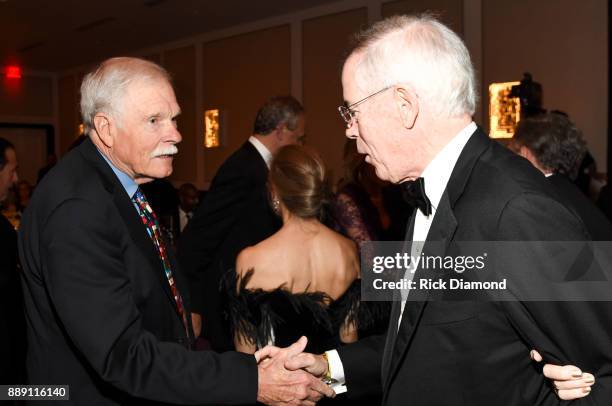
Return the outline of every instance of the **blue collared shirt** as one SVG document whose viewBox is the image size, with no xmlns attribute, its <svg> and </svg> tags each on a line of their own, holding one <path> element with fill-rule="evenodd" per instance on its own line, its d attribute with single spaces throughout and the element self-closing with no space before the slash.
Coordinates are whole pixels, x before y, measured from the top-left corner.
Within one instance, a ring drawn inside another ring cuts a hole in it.
<svg viewBox="0 0 612 406">
<path fill-rule="evenodd" d="M 119 180 L 124 189 L 130 198 L 131 200 L 138 188 L 138 184 L 128 175 L 114 166 L 111 162 L 105 155 L 98 151 L 100 154 L 109 165 Z"/>
</svg>

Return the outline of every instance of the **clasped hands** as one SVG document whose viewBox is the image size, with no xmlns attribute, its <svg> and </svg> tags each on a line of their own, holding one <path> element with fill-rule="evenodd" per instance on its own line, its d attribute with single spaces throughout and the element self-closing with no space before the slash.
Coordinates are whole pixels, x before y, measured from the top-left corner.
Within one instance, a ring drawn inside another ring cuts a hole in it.
<svg viewBox="0 0 612 406">
<path fill-rule="evenodd" d="M 268 346 L 256 352 L 255 357 L 258 364 L 258 392 L 257 401 L 269 405 L 299 405 L 312 406 L 323 397 L 335 397 L 335 391 L 320 379 L 327 373 L 327 361 L 321 356 L 303 352 L 307 344 L 307 337 L 301 337 L 298 341 L 286 348 L 280 348 L 272 346 Z"/>
<path fill-rule="evenodd" d="M 306 337 L 301 337 L 297 342 L 286 348 L 268 346 L 256 352 L 255 356 L 258 364 L 258 401 L 268 405 L 305 405 L 312 406 L 324 396 L 335 397 L 335 392 L 320 379 L 327 374 L 328 363 L 323 356 L 303 352 L 307 343 Z M 560 366 L 546 364 L 543 371 L 545 376 L 552 381 L 556 393 L 559 398 L 566 400 L 577 399 L 588 395 L 595 380 L 592 374 L 584 373 L 578 368 L 572 365 Z M 533 350 L 530 355 L 534 361 L 541 362 L 542 358 L 538 352 Z"/>
</svg>

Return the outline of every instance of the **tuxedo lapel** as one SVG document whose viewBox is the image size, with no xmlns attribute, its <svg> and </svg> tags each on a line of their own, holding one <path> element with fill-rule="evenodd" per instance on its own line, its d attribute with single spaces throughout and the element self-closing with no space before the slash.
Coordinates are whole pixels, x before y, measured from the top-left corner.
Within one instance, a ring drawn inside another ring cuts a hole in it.
<svg viewBox="0 0 612 406">
<path fill-rule="evenodd" d="M 458 224 L 453 212 L 454 207 L 457 201 L 461 196 L 468 181 L 473 168 L 481 154 L 490 146 L 491 141 L 479 127 L 467 143 L 459 157 L 451 175 L 448 183 L 439 203 L 422 252 L 427 256 L 444 256 L 453 237 Z M 387 394 L 411 341 L 427 302 L 428 292 L 414 291 L 410 293 L 410 299 L 406 303 L 399 325 L 399 330 L 392 330 L 397 328 L 401 302 L 396 300 L 393 305 L 391 320 L 382 362 L 383 393 Z M 413 279 L 418 285 L 418 280 L 428 276 L 421 270 L 417 270 Z M 413 224 L 410 231 L 407 235 L 407 240 L 412 239 Z M 387 398 L 383 398 L 384 405 Z"/>
<path fill-rule="evenodd" d="M 393 300 L 390 320 L 385 343 L 385 350 L 383 354 L 382 365 L 382 383 L 386 385 L 389 374 L 392 355 L 398 333 L 398 326 L 401 309 L 401 303 L 402 299 L 401 295 L 401 291 L 395 290 L 393 296 Z M 405 243 L 403 248 L 404 252 L 410 253 L 412 236 L 414 232 L 414 227 L 416 212 L 416 210 L 414 210 L 408 222 L 407 231 L 405 235 Z"/>
<path fill-rule="evenodd" d="M 385 391 L 391 383 L 402 361 L 411 341 L 427 302 L 428 292 L 419 290 L 409 292 L 409 300 L 406 302 L 395 341 L 389 351 L 385 348 L 385 353 L 390 352 L 390 361 L 388 365 L 388 373 L 386 374 Z M 452 211 L 447 193 L 445 191 L 436 210 L 435 216 L 427 237 L 427 241 L 423 248 L 423 253 L 427 256 L 444 256 L 447 248 L 457 227 L 457 223 Z M 426 278 L 431 275 L 426 274 L 418 268 L 413 279 L 418 286 L 419 279 Z M 393 308 L 401 306 L 396 301 Z M 396 319 L 392 319 L 396 329 Z"/>
<path fill-rule="evenodd" d="M 78 148 L 84 157 L 96 170 L 99 175 L 104 187 L 112 196 L 112 198 L 129 232 L 131 238 L 147 259 L 152 269 L 155 270 L 156 277 L 160 282 L 165 293 L 172 306 L 175 310 L 178 318 L 180 317 L 166 276 L 160 259 L 157 251 L 143 224 L 137 211 L 130 198 L 112 170 L 102 157 L 92 142 L 88 138 Z"/>
</svg>

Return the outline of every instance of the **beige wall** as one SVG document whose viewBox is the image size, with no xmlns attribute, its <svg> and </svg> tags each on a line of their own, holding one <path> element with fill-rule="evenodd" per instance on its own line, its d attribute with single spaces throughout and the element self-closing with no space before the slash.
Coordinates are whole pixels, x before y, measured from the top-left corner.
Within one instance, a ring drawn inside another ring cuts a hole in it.
<svg viewBox="0 0 612 406">
<path fill-rule="evenodd" d="M 59 140 L 59 152 L 62 156 L 68 149 L 77 137 L 80 118 L 78 105 L 79 101 L 79 93 L 77 89 L 77 79 L 74 74 L 58 78 L 58 110 L 60 119 L 59 122 L 59 133 L 57 136 Z"/>
<path fill-rule="evenodd" d="M 600 171 L 606 171 L 608 95 L 608 41 L 607 0 L 590 0 L 577 2 L 573 0 L 538 1 L 526 0 L 514 0 L 510 2 L 495 2 L 483 1 L 483 77 L 485 86 L 491 83 L 520 80 L 526 70 L 543 86 L 545 108 L 565 111 L 583 132 Z M 488 112 L 488 94 L 483 94 L 484 112 Z"/>
<path fill-rule="evenodd" d="M 477 114 L 481 125 L 488 127 L 488 96 L 486 90 L 491 82 L 520 79 L 526 69 L 543 85 L 545 108 L 566 110 L 583 130 L 601 171 L 605 170 L 607 138 L 607 93 L 608 85 L 607 2 L 603 0 L 576 2 L 572 0 L 515 0 L 508 2 L 481 0 L 405 0 L 385 2 L 355 0 L 354 5 L 348 1 L 305 12 L 187 40 L 180 44 L 163 45 L 142 53 L 147 58 L 163 64 L 174 76 L 178 100 L 183 110 L 179 125 L 184 139 L 172 179 L 176 182 L 191 181 L 203 187 L 211 180 L 219 166 L 249 136 L 256 110 L 269 96 L 290 93 L 302 98 L 307 112 L 307 142 L 319 150 L 336 179 L 340 176 L 342 163 L 343 127 L 335 107 L 342 102 L 339 65 L 349 35 L 368 22 L 398 13 L 432 11 L 466 39 L 468 47 L 475 56 L 479 87 L 483 94 Z M 82 68 L 58 77 L 59 138 L 62 152 L 71 143 L 79 121 L 76 105 L 78 99 L 77 84 L 82 76 Z M 219 107 L 224 115 L 225 139 L 221 148 L 204 151 L 202 143 L 203 110 Z"/>
<path fill-rule="evenodd" d="M 19 116 L 50 117 L 54 116 L 53 90 L 53 77 L 30 76 L 25 73 L 21 79 L 6 79 L 4 75 L 0 76 L 0 116 Z"/>
<path fill-rule="evenodd" d="M 177 157 L 174 161 L 174 170 L 170 180 L 175 180 L 180 183 L 182 181 L 191 181 L 197 169 L 197 149 L 196 136 L 197 136 L 195 119 L 196 113 L 196 51 L 194 46 L 189 46 L 168 51 L 164 53 L 163 65 L 168 70 L 171 75 L 177 99 L 181 108 L 181 114 L 178 118 L 177 124 L 183 138 L 183 140 L 179 147 L 179 153 Z"/>
<path fill-rule="evenodd" d="M 209 109 L 220 108 L 225 126 L 223 143 L 220 148 L 206 150 L 204 158 L 205 172 L 205 180 L 209 182 L 222 162 L 250 136 L 256 111 L 270 97 L 276 95 L 289 95 L 291 86 L 290 26 L 284 25 L 202 44 L 202 94 L 203 100 L 202 111 Z M 203 145 L 199 136 L 198 145 Z"/>
<path fill-rule="evenodd" d="M 367 8 L 359 9 L 304 21 L 302 26 L 303 50 L 303 103 L 306 109 L 307 121 L 306 127 L 307 143 L 317 149 L 321 154 L 335 180 L 342 176 L 342 154 L 345 141 L 345 126 L 336 109 L 343 101 L 340 77 L 341 61 L 352 34 L 357 31 L 359 27 L 367 23 Z"/>
</svg>

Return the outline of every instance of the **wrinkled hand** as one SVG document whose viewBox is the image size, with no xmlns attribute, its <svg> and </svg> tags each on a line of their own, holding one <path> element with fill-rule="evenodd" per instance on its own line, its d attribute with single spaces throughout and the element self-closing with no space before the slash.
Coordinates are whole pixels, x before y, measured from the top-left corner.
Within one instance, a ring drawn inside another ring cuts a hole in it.
<svg viewBox="0 0 612 406">
<path fill-rule="evenodd" d="M 563 400 L 572 400 L 588 396 L 591 391 L 591 387 L 594 383 L 595 379 L 593 375 L 589 373 L 584 373 L 577 367 L 572 365 L 558 366 L 559 365 L 546 364 L 543 369 L 544 374 L 548 379 L 552 380 L 558 397 Z M 541 362 L 543 358 L 536 350 L 532 350 L 530 355 L 533 360 L 537 362 Z"/>
<path fill-rule="evenodd" d="M 259 383 L 257 400 L 265 404 L 274 406 L 287 405 L 297 405 L 312 406 L 324 396 L 335 397 L 335 392 L 318 378 L 300 369 L 292 371 L 284 367 L 287 361 L 303 352 L 308 340 L 303 336 L 297 342 L 286 348 L 281 348 L 270 346 L 256 352 L 255 356 L 258 363 L 258 377 Z"/>
<path fill-rule="evenodd" d="M 293 371 L 302 369 L 319 378 L 323 377 L 328 371 L 328 361 L 321 355 L 317 355 L 303 352 L 289 359 L 285 363 L 285 367 L 289 370 Z"/>
</svg>

